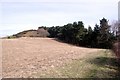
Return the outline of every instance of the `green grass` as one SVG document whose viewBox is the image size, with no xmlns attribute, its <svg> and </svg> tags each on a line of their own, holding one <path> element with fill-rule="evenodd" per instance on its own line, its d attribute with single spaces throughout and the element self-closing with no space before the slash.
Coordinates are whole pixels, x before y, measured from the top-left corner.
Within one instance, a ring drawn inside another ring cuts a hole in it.
<svg viewBox="0 0 120 80">
<path fill-rule="evenodd" d="M 37 77 L 52 78 L 120 78 L 119 73 L 119 71 L 118 71 L 120 68 L 117 64 L 114 55 L 113 57 L 111 53 L 113 53 L 109 50 L 101 50 L 101 51 L 94 53 L 89 53 L 88 56 L 85 57 L 77 60 L 73 60 L 71 63 L 63 65 L 64 66 L 52 68 L 44 72 L 39 73 L 35 74 L 33 74 Z"/>
</svg>

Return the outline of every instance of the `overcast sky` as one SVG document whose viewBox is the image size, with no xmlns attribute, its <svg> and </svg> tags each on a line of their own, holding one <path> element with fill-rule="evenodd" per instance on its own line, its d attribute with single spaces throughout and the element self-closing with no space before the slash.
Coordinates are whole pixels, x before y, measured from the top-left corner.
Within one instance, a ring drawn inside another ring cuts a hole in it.
<svg viewBox="0 0 120 80">
<path fill-rule="evenodd" d="M 99 23 L 99 20 L 103 18 L 104 17 L 108 19 L 110 23 L 113 21 L 118 19 L 118 1 L 120 0 L 17 0 L 1 0 L 0 3 L 0 36 L 5 36 L 10 35 L 16 33 L 20 31 L 31 29 L 37 29 L 37 27 L 42 26 L 46 26 L 48 27 L 60 25 L 60 26 L 64 25 L 68 23 L 72 23 L 75 21 L 83 21 L 83 22 L 85 25 L 85 27 L 88 27 L 88 25 L 91 25 L 93 28 L 96 23 L 100 24 Z"/>
</svg>

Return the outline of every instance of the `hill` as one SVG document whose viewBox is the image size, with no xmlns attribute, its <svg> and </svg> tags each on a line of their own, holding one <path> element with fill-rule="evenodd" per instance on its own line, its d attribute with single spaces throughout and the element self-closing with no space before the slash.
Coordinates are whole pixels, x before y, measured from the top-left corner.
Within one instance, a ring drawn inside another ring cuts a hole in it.
<svg viewBox="0 0 120 80">
<path fill-rule="evenodd" d="M 32 30 L 34 29 L 23 31 L 13 35 L 12 37 L 17 37 L 15 38 L 22 37 L 45 37 L 49 36 L 49 32 L 45 29 L 42 27 L 38 27 L 38 29 L 36 30 Z"/>
</svg>

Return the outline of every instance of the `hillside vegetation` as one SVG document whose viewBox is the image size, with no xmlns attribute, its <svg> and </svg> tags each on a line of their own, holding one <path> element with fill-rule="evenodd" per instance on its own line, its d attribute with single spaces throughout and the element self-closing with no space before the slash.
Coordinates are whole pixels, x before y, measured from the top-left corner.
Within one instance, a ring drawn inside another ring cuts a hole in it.
<svg viewBox="0 0 120 80">
<path fill-rule="evenodd" d="M 70 23 L 66 24 L 68 25 L 60 26 L 50 27 L 48 30 L 49 34 L 50 32 L 50 37 L 54 38 L 52 37 L 54 37 L 59 39 L 65 42 L 80 46 L 95 48 L 111 48 L 113 43 L 114 43 L 117 38 L 117 36 L 115 34 L 116 32 L 112 30 L 112 25 L 111 27 L 108 23 L 108 20 L 104 18 L 100 20 L 100 25 L 98 25 L 96 24 L 93 30 L 90 25 L 88 28 L 86 28 L 84 27 L 84 23 L 81 21 Z"/>
<path fill-rule="evenodd" d="M 40 78 L 61 78 L 59 77 L 64 78 L 120 78 L 120 65 L 118 65 L 116 61 L 115 56 L 113 56 L 111 51 L 109 50 L 103 50 L 96 52 L 88 53 L 87 56 L 85 56 L 81 58 L 73 60 L 70 62 L 59 67 L 57 67 L 51 68 L 46 71 L 44 71 L 41 73 L 32 74 L 32 76 Z"/>
<path fill-rule="evenodd" d="M 70 23 L 67 24 L 63 26 L 44 27 L 44 26 L 38 28 L 38 30 L 29 30 L 21 32 L 12 36 L 7 37 L 10 38 L 28 37 L 44 37 L 57 38 L 59 42 L 60 41 L 71 44 L 84 47 L 93 48 L 111 49 L 115 49 L 112 51 L 114 51 L 118 59 L 120 60 L 120 50 L 119 52 L 120 46 L 120 32 L 119 27 L 120 27 L 119 25 L 118 27 L 119 23 L 114 26 L 109 25 L 108 22 L 110 20 L 108 20 L 104 18 L 100 20 L 100 25 L 96 24 L 94 28 L 93 26 L 93 30 L 91 26 L 87 26 L 89 27 L 87 28 L 84 27 L 84 23 L 81 21 Z M 117 43 L 118 45 L 118 46 L 116 45 Z"/>
<path fill-rule="evenodd" d="M 63 41 L 67 43 L 73 44 L 79 46 L 94 48 L 106 48 L 104 49 L 112 48 L 113 43 L 117 41 L 118 35 L 116 35 L 117 31 L 117 30 L 115 31 L 112 27 L 112 26 L 108 24 L 108 20 L 104 18 L 100 20 L 100 25 L 96 24 L 95 27 L 87 26 L 89 27 L 87 28 L 84 27 L 84 23 L 81 21 L 70 23 L 67 24 L 63 26 L 57 26 L 49 27 L 45 27 L 43 26 L 38 28 L 38 30 L 29 30 L 21 32 L 12 36 L 13 37 L 9 37 L 7 38 L 22 37 L 43 37 L 58 38 L 58 39 Z M 91 28 L 93 27 L 93 29 Z"/>
<path fill-rule="evenodd" d="M 12 38 L 27 37 L 45 37 L 49 36 L 49 34 L 47 30 L 43 27 L 40 27 L 36 30 L 28 30 L 20 32 L 11 36 L 8 36 L 9 39 Z"/>
<path fill-rule="evenodd" d="M 14 77 L 12 78 L 19 77 L 26 77 L 24 78 L 33 77 L 37 78 L 41 77 L 46 78 L 52 77 L 50 78 L 120 78 L 120 68 L 119 61 L 120 55 L 119 51 L 120 47 L 118 42 L 116 41 L 120 39 L 119 38 L 118 32 L 112 29 L 112 26 L 109 25 L 107 19 L 104 18 L 100 20 L 100 25 L 95 25 L 94 29 L 92 29 L 89 25 L 88 29 L 84 27 L 84 23 L 81 21 L 70 23 L 66 25 L 62 26 L 44 27 L 40 27 L 36 30 L 27 30 L 13 35 L 8 37 L 10 39 L 3 39 L 3 69 L 3 77 Z M 116 57 L 110 49 L 112 49 L 113 48 L 115 53 L 117 57 Z M 49 37 L 50 38 L 45 38 L 45 37 Z M 113 43 L 117 42 L 116 44 Z"/>
</svg>

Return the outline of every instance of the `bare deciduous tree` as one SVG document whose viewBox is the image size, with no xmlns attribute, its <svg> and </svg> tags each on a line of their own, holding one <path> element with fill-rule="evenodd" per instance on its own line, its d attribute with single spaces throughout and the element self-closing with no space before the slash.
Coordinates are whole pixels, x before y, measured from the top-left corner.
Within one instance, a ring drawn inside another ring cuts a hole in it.
<svg viewBox="0 0 120 80">
<path fill-rule="evenodd" d="M 113 23 L 111 27 L 111 29 L 118 39 L 119 41 L 120 39 L 120 21 L 117 21 L 113 22 Z"/>
<path fill-rule="evenodd" d="M 113 50 L 117 58 L 117 59 L 119 62 L 120 64 L 120 21 L 116 21 L 111 27 L 112 30 L 117 38 L 117 40 L 113 45 Z"/>
</svg>

